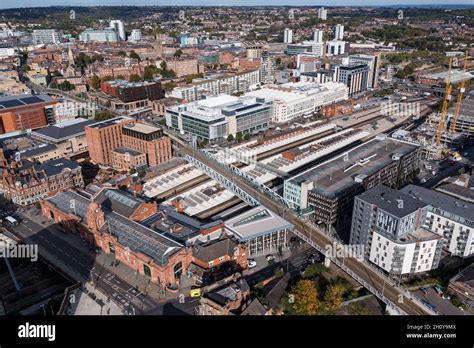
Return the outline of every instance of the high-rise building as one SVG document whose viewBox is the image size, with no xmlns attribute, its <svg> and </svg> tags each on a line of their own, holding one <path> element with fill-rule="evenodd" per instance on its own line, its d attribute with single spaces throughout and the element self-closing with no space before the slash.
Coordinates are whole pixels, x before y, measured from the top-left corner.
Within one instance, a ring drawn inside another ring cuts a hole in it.
<svg viewBox="0 0 474 348">
<path fill-rule="evenodd" d="M 260 79 L 263 84 L 270 84 L 274 83 L 275 79 L 275 71 L 276 67 L 275 60 L 270 56 L 264 56 L 262 59 L 262 63 L 260 69 Z"/>
<path fill-rule="evenodd" d="M 318 19 L 325 20 L 327 20 L 327 10 L 323 7 L 322 7 L 318 9 Z"/>
<path fill-rule="evenodd" d="M 336 69 L 336 81 L 343 83 L 349 88 L 349 96 L 366 91 L 368 87 L 369 66 L 365 64 L 359 64 L 361 65 L 337 66 Z"/>
<path fill-rule="evenodd" d="M 344 26 L 340 24 L 337 24 L 335 28 L 335 33 L 334 40 L 338 40 L 339 41 L 343 40 L 344 32 Z"/>
<path fill-rule="evenodd" d="M 61 41 L 62 37 L 62 33 L 58 31 L 55 29 L 42 29 L 38 30 L 34 30 L 32 35 L 33 37 L 33 42 L 36 44 L 59 44 Z"/>
<path fill-rule="evenodd" d="M 125 41 L 126 39 L 126 35 L 123 22 L 120 20 L 112 20 L 111 22 L 110 20 L 110 25 L 109 27 L 113 29 L 117 32 L 119 40 L 121 41 Z"/>
<path fill-rule="evenodd" d="M 401 192 L 383 185 L 379 185 L 355 197 L 352 219 L 350 243 L 354 245 L 359 245 L 363 247 L 364 258 L 381 268 L 389 274 L 407 276 L 432 270 L 437 268 L 441 257 L 442 244 L 442 237 L 422 227 L 426 213 L 427 205 L 421 201 Z"/>
<path fill-rule="evenodd" d="M 142 38 L 142 34 L 140 29 L 133 29 L 129 38 L 129 41 L 140 41 Z"/>
<path fill-rule="evenodd" d="M 313 39 L 314 42 L 321 43 L 323 42 L 323 31 L 318 29 L 317 28 L 314 32 Z"/>
<path fill-rule="evenodd" d="M 121 39 L 119 39 L 119 35 L 115 29 L 110 28 L 106 28 L 106 29 L 97 30 L 91 29 L 87 29 L 82 32 L 79 36 L 79 40 L 84 42 L 85 43 L 93 41 L 102 42 L 117 42 Z"/>
<path fill-rule="evenodd" d="M 379 66 L 379 54 L 370 55 L 362 54 L 356 54 L 354 55 L 350 55 L 346 60 L 348 65 L 356 65 L 365 64 L 369 67 L 368 82 L 368 88 L 376 88 L 378 84 Z"/>
<path fill-rule="evenodd" d="M 293 31 L 291 29 L 287 28 L 284 31 L 284 43 L 290 43 L 290 44 L 292 43 L 292 39 Z"/>
</svg>

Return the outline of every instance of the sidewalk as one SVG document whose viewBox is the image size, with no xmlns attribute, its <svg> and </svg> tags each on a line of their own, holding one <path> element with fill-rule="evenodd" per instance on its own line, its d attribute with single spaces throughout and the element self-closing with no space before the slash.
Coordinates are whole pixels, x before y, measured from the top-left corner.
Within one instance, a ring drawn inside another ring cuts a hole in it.
<svg viewBox="0 0 474 348">
<path fill-rule="evenodd" d="M 100 267 L 96 267 L 95 272 L 104 275 L 108 272 L 115 275 L 132 286 L 137 288 L 141 292 L 148 295 L 157 302 L 162 302 L 173 299 L 178 299 L 181 293 L 188 298 L 191 285 L 183 272 L 182 282 L 183 288 L 177 293 L 172 293 L 159 288 L 158 285 L 151 283 L 147 277 L 136 273 L 136 271 L 123 264 L 114 265 L 114 255 L 99 251 L 99 253 L 93 254 L 94 260 Z M 33 207 L 28 209 L 28 212 L 19 212 L 20 216 L 33 222 L 38 224 L 54 233 L 55 236 L 63 240 L 85 254 L 91 254 L 92 247 L 86 242 L 81 239 L 79 235 L 64 231 L 61 227 L 55 224 L 53 220 L 48 219 L 40 214 L 36 215 L 35 213 L 40 211 Z"/>
<path fill-rule="evenodd" d="M 99 289 L 95 288 L 90 284 L 86 282 L 84 289 L 78 288 L 73 291 L 70 295 L 70 303 L 65 312 L 66 315 L 122 315 L 124 314 L 121 308 L 114 302 L 107 299 L 107 298 Z"/>
</svg>

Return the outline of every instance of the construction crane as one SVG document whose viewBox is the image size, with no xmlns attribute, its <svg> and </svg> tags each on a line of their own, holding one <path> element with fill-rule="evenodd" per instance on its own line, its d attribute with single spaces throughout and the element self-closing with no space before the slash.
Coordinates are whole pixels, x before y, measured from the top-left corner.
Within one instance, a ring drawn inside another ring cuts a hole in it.
<svg viewBox="0 0 474 348">
<path fill-rule="evenodd" d="M 450 123 L 449 133 L 453 133 L 455 130 L 458 119 L 460 114 L 460 110 L 464 92 L 465 92 L 465 75 L 467 67 L 468 53 L 466 50 L 465 54 L 463 70 L 462 74 L 462 78 L 460 87 L 455 108 L 455 110 Z"/>
<path fill-rule="evenodd" d="M 445 94 L 440 114 L 437 129 L 435 136 L 435 141 L 436 145 L 440 145 L 442 136 L 445 130 L 446 115 L 449 104 L 451 97 L 451 88 L 452 90 L 451 81 L 451 76 L 452 58 L 450 58 L 448 68 L 448 74 L 446 82 Z"/>
</svg>

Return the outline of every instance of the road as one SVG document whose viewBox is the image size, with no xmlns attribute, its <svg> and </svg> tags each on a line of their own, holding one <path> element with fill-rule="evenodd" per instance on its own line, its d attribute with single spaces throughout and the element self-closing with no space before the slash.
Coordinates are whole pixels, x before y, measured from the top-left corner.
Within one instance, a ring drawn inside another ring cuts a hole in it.
<svg viewBox="0 0 474 348">
<path fill-rule="evenodd" d="M 93 281 L 96 287 L 118 304 L 126 312 L 133 314 L 139 314 L 143 312 L 147 312 L 155 309 L 162 304 L 156 302 L 150 297 L 137 290 L 130 284 L 108 270 L 109 263 L 114 259 L 102 254 L 103 261 L 98 262 L 99 256 L 85 244 L 81 248 L 73 245 L 59 235 L 66 232 L 62 231 L 57 225 L 43 226 L 31 220 L 26 216 L 18 212 L 17 213 L 22 219 L 21 223 L 10 231 L 27 243 L 38 245 L 39 253 L 49 262 L 58 267 L 72 278 L 83 283 L 89 281 Z"/>
<path fill-rule="evenodd" d="M 201 152 L 195 150 L 173 134 L 170 135 L 180 144 L 180 154 L 192 156 L 225 177 L 231 177 L 232 182 L 257 199 L 263 205 L 276 212 L 294 225 L 296 230 L 307 237 L 322 249 L 331 244 L 332 240 L 321 231 L 310 225 L 306 224 L 290 210 L 266 196 L 241 178 L 234 174 L 230 174 L 215 162 L 207 157 Z M 425 310 L 418 304 L 406 297 L 406 293 L 403 289 L 391 286 L 389 279 L 373 269 L 365 265 L 364 263 L 352 258 L 344 258 L 339 260 L 354 273 L 368 284 L 379 291 L 385 297 L 393 303 L 396 303 L 406 314 L 413 315 L 425 315 L 430 314 Z"/>
</svg>

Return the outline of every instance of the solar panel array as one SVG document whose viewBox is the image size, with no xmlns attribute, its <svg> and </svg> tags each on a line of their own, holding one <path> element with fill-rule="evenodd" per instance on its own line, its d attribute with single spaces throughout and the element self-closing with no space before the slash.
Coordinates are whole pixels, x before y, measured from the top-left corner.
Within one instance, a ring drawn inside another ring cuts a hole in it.
<svg viewBox="0 0 474 348">
<path fill-rule="evenodd" d="M 10 108 L 12 107 L 23 106 L 38 103 L 45 102 L 44 100 L 38 97 L 34 96 L 30 97 L 28 97 L 13 99 L 8 100 L 0 101 L 0 107 L 3 108 Z"/>
</svg>

